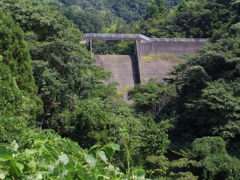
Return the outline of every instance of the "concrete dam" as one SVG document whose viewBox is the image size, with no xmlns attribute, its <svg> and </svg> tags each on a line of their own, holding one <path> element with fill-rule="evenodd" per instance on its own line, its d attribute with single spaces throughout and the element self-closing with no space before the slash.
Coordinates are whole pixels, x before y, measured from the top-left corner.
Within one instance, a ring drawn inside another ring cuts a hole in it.
<svg viewBox="0 0 240 180">
<path fill-rule="evenodd" d="M 139 83 L 146 84 L 150 78 L 154 78 L 162 82 L 164 78 L 170 77 L 168 74 L 172 68 L 181 62 L 177 59 L 185 54 L 195 54 L 197 50 L 201 48 L 208 41 L 205 39 L 177 38 L 149 38 L 143 35 L 139 34 L 104 34 L 86 33 L 82 43 L 89 43 L 89 50 L 92 51 L 92 40 L 128 40 L 135 41 L 134 50 L 134 55 L 93 55 L 96 60 L 96 65 L 102 67 L 107 71 L 112 73 L 112 77 L 106 82 L 107 84 L 113 82 L 118 82 L 119 84 L 118 88 L 121 89 L 127 86 L 130 87 L 134 87 L 135 84 Z"/>
</svg>

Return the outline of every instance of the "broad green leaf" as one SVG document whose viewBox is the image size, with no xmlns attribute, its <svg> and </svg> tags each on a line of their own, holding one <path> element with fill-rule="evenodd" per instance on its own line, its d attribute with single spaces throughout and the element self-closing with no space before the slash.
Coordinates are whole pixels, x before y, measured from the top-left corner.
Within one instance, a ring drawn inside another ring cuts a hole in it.
<svg viewBox="0 0 240 180">
<path fill-rule="evenodd" d="M 38 172 L 39 173 L 33 174 L 32 174 L 28 176 L 25 177 L 26 180 L 42 180 L 43 179 L 43 175 L 42 174 Z"/>
<path fill-rule="evenodd" d="M 65 154 L 57 156 L 60 158 L 55 162 L 55 165 L 58 165 L 60 162 L 64 164 L 65 166 L 69 161 L 69 159 L 67 155 Z"/>
<path fill-rule="evenodd" d="M 45 143 L 46 141 L 46 139 L 42 140 L 44 139 L 34 139 L 34 145 L 41 145 Z"/>
<path fill-rule="evenodd" d="M 50 165 L 49 164 L 49 163 L 44 162 L 46 161 L 38 161 L 38 168 L 40 171 L 44 171 L 48 170 Z"/>
<path fill-rule="evenodd" d="M 63 170 L 63 171 L 57 178 L 60 180 L 60 179 L 67 180 L 68 178 L 67 179 L 68 170 Z"/>
<path fill-rule="evenodd" d="M 8 171 L 4 171 L 0 170 L 0 179 L 5 179 L 6 175 L 7 175 Z"/>
<path fill-rule="evenodd" d="M 36 169 L 36 162 L 33 160 L 32 160 L 28 163 L 28 167 L 31 168 L 32 171 L 35 171 Z"/>
<path fill-rule="evenodd" d="M 11 161 L 10 164 L 10 168 L 13 173 L 18 177 L 20 177 L 21 176 L 23 172 L 22 171 L 24 167 L 25 166 L 17 162 L 13 161 Z"/>
<path fill-rule="evenodd" d="M 56 166 L 50 165 L 48 167 L 48 171 L 50 174 L 54 174 L 54 172 L 56 168 Z"/>
<path fill-rule="evenodd" d="M 11 146 L 14 148 L 12 149 L 16 151 L 17 149 L 18 151 L 19 146 L 16 142 L 15 139 L 11 144 Z"/>
<path fill-rule="evenodd" d="M 95 145 L 90 148 L 90 152 L 94 149 L 101 147 L 101 145 Z"/>
<path fill-rule="evenodd" d="M 96 157 L 95 159 L 94 155 L 90 154 L 89 155 L 87 154 L 83 155 L 85 156 L 85 159 L 88 164 L 93 167 L 97 166 L 96 165 Z"/>
<path fill-rule="evenodd" d="M 119 152 L 120 148 L 120 145 L 115 143 L 113 143 L 109 146 L 114 150 L 118 150 Z"/>
<path fill-rule="evenodd" d="M 143 176 L 138 176 L 136 180 L 144 180 L 146 178 Z"/>
<path fill-rule="evenodd" d="M 95 180 L 95 179 L 94 175 L 89 173 L 88 169 L 81 164 L 78 164 L 78 169 L 77 173 L 78 179 L 83 180 Z"/>
<path fill-rule="evenodd" d="M 98 175 L 98 179 L 99 177 L 103 177 L 100 179 L 104 178 L 105 179 L 111 179 L 109 177 L 102 175 Z"/>
<path fill-rule="evenodd" d="M 75 171 L 75 169 L 77 162 L 73 161 L 70 157 L 69 160 L 69 162 L 65 165 L 65 169 L 69 170 L 70 171 Z"/>
<path fill-rule="evenodd" d="M 108 161 L 108 157 L 107 159 L 106 155 L 104 151 L 98 151 L 97 154 L 107 165 Z"/>
<path fill-rule="evenodd" d="M 22 174 L 22 171 L 24 167 L 24 165 L 20 163 L 16 162 L 16 166 L 19 170 Z"/>
<path fill-rule="evenodd" d="M 111 164 L 109 164 L 108 169 L 108 171 L 115 171 L 115 169 L 113 165 Z"/>
<path fill-rule="evenodd" d="M 114 152 L 115 151 L 111 148 L 107 146 L 107 147 L 104 148 L 104 150 L 109 158 L 109 159 L 113 156 Z"/>
<path fill-rule="evenodd" d="M 137 180 L 141 180 L 145 179 L 145 170 L 144 170 L 140 167 L 135 167 L 133 171 L 133 173 L 136 177 L 137 175 Z"/>
<path fill-rule="evenodd" d="M 13 159 L 13 151 L 14 150 L 10 149 L 10 146 L 6 144 L 0 144 L 0 161 L 5 161 Z"/>
<path fill-rule="evenodd" d="M 35 180 L 39 180 L 43 178 L 42 174 L 38 174 L 37 173 L 36 178 Z"/>
<path fill-rule="evenodd" d="M 31 157 L 35 155 L 33 154 L 35 154 L 39 151 L 36 149 L 25 149 L 26 156 L 27 158 L 31 158 Z"/>
</svg>

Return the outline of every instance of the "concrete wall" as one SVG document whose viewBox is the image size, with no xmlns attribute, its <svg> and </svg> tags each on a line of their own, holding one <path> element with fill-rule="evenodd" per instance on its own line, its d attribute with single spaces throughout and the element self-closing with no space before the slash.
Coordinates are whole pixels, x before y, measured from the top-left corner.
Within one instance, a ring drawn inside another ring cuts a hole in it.
<svg viewBox="0 0 240 180">
<path fill-rule="evenodd" d="M 197 49 L 201 48 L 204 44 L 204 42 L 155 42 L 141 41 L 141 43 L 138 43 L 138 49 L 140 52 L 140 56 L 146 56 L 150 54 L 173 54 L 177 57 L 181 56 L 184 54 L 195 54 Z"/>
<path fill-rule="evenodd" d="M 150 62 L 147 62 L 141 59 L 140 60 L 139 65 L 140 71 L 141 83 L 143 84 L 147 84 L 149 80 L 149 79 L 153 78 L 161 82 L 163 82 L 164 77 L 165 78 L 169 78 L 170 77 L 169 73 L 173 67 L 178 65 L 179 63 L 180 62 L 170 59 L 163 59 L 157 60 L 155 59 Z"/>
<path fill-rule="evenodd" d="M 160 42 L 152 41 L 136 40 L 134 56 L 124 55 L 94 55 L 96 61 L 96 65 L 103 67 L 106 71 L 111 72 L 113 76 L 105 83 L 118 82 L 119 84 L 118 89 L 121 89 L 127 86 L 134 87 L 135 84 L 138 83 L 146 84 L 150 78 L 155 78 L 162 82 L 164 78 L 170 77 L 168 74 L 172 68 L 181 62 L 173 58 L 165 57 L 158 59 L 154 58 L 150 61 L 146 62 L 143 58 L 152 54 L 158 55 L 161 54 L 171 54 L 176 57 L 176 58 L 185 54 L 195 54 L 197 50 L 201 48 L 204 44 L 204 42 L 180 42 L 182 41 L 174 42 Z"/>
<path fill-rule="evenodd" d="M 94 55 L 94 57 L 96 60 L 96 65 L 104 68 L 106 70 L 104 71 L 111 72 L 113 76 L 105 83 L 108 84 L 114 82 L 118 82 L 119 84 L 118 89 L 121 89 L 125 87 L 126 86 L 134 87 L 138 80 L 137 79 L 137 69 L 136 60 L 135 56 L 125 55 Z"/>
<path fill-rule="evenodd" d="M 178 65 L 181 61 L 177 61 L 173 58 L 168 57 L 157 60 L 156 58 L 152 58 L 152 60 L 148 62 L 144 61 L 144 57 L 149 57 L 150 54 L 156 54 L 154 55 L 163 54 L 169 54 L 176 57 L 176 58 L 181 56 L 184 54 L 195 54 L 197 50 L 201 48 L 204 44 L 204 42 L 146 42 L 142 41 L 137 43 L 138 54 L 139 58 L 138 62 L 139 64 L 139 69 L 141 80 L 140 80 L 142 84 L 146 84 L 150 78 L 154 78 L 162 82 L 164 78 L 166 78 L 170 77 L 169 73 L 173 67 Z"/>
</svg>

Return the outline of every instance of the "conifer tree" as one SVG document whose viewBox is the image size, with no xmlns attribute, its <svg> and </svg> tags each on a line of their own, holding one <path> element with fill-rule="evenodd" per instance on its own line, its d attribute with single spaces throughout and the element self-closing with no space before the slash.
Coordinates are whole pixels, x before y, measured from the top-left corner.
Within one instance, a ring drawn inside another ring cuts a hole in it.
<svg viewBox="0 0 240 180">
<path fill-rule="evenodd" d="M 24 110 L 20 108 L 16 107 L 15 110 L 18 109 L 16 113 L 19 113 L 23 111 L 31 116 L 35 116 L 37 113 L 41 112 L 41 100 L 36 96 L 37 91 L 37 87 L 34 80 L 32 69 L 30 65 L 31 61 L 28 49 L 24 41 L 23 37 L 23 32 L 19 26 L 15 24 L 12 18 L 6 15 L 0 10 L 0 36 L 1 38 L 0 43 L 0 47 L 1 63 L 0 76 L 2 85 L 0 88 L 0 100 L 2 100 L 2 106 L 6 106 L 8 104 L 15 104 L 17 99 L 20 101 L 19 106 L 22 106 L 24 102 L 28 105 Z M 13 95 L 12 101 L 9 100 L 12 98 L 7 98 Z M 5 82 L 9 82 L 6 85 Z M 12 91 L 13 93 L 9 93 Z M 8 91 L 5 90 L 8 89 Z"/>
</svg>

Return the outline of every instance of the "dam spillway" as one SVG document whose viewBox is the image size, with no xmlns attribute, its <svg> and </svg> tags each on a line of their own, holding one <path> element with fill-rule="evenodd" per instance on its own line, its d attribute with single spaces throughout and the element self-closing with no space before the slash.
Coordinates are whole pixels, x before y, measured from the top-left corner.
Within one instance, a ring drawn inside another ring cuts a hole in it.
<svg viewBox="0 0 240 180">
<path fill-rule="evenodd" d="M 180 62 L 177 58 L 186 54 L 196 54 L 197 50 L 204 46 L 208 39 L 184 38 L 149 38 L 143 35 L 139 34 L 108 34 L 86 33 L 82 43 L 88 43 L 90 52 L 92 49 L 92 40 L 127 40 L 135 41 L 134 54 L 133 56 L 127 55 L 93 55 L 96 60 L 96 65 L 103 67 L 107 71 L 112 73 L 112 77 L 105 83 L 118 82 L 119 84 L 118 89 L 124 88 L 127 84 L 131 87 L 138 83 L 146 84 L 150 78 L 154 78 L 161 81 L 165 78 L 169 78 L 168 74 L 172 68 L 180 63 Z"/>
<path fill-rule="evenodd" d="M 127 86 L 134 87 L 134 85 L 138 83 L 138 76 L 137 69 L 136 60 L 135 56 L 131 55 L 93 55 L 93 56 L 96 60 L 96 65 L 104 68 L 105 71 L 110 72 L 111 72 L 112 76 L 105 82 L 108 84 L 115 82 L 118 82 L 119 85 L 116 88 L 121 89 Z"/>
</svg>

